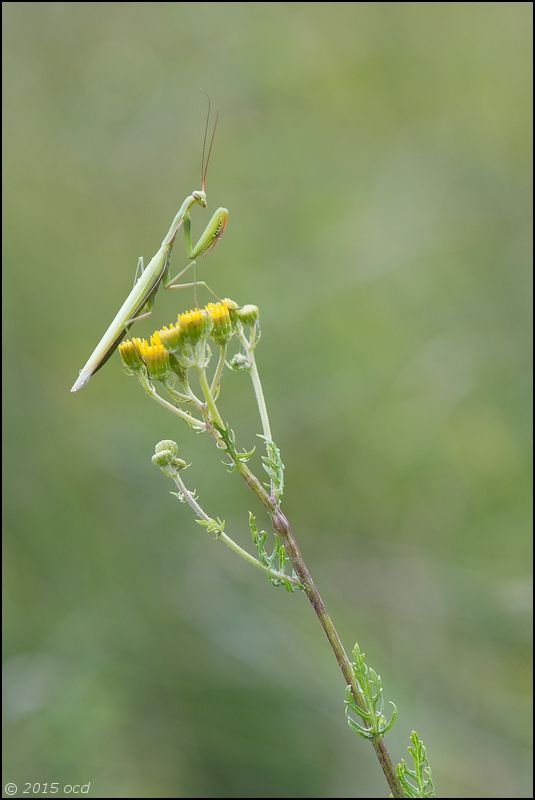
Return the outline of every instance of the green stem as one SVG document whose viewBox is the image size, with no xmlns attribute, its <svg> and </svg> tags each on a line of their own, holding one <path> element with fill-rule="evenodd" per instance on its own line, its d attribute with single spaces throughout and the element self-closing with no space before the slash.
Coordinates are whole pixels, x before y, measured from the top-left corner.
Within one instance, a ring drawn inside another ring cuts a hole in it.
<svg viewBox="0 0 535 800">
<path fill-rule="evenodd" d="M 272 440 L 270 425 L 264 396 L 258 370 L 254 357 L 254 352 L 252 351 L 248 355 L 251 366 L 249 370 L 255 393 L 263 430 L 263 434 L 267 439 Z"/>
<path fill-rule="evenodd" d="M 254 355 L 254 351 L 257 341 L 247 339 L 243 331 L 238 328 L 237 334 L 246 352 L 247 358 L 250 365 L 249 371 L 253 385 L 259 411 L 264 436 L 272 441 L 271 432 L 267 409 L 260 378 Z"/>
<path fill-rule="evenodd" d="M 219 393 L 219 389 L 222 373 L 225 365 L 226 349 L 226 345 L 219 347 L 220 352 L 218 364 L 215 372 L 213 378 L 212 383 L 210 389 L 210 393 L 216 400 Z"/>
<path fill-rule="evenodd" d="M 180 402 L 185 403 L 189 403 L 193 402 L 191 396 L 191 391 L 189 395 L 179 391 L 171 384 L 169 378 L 162 382 L 166 390 L 173 398 Z"/>
<path fill-rule="evenodd" d="M 222 427 L 224 427 L 223 421 L 219 413 L 213 397 L 208 382 L 205 369 L 197 366 L 196 369 L 201 387 L 207 406 L 210 416 L 214 419 L 216 423 Z"/>
<path fill-rule="evenodd" d="M 188 414 L 170 403 L 158 395 L 151 383 L 142 376 L 138 376 L 145 390 L 155 401 L 181 418 L 196 429 L 205 430 L 207 429 L 206 423 Z"/>
</svg>

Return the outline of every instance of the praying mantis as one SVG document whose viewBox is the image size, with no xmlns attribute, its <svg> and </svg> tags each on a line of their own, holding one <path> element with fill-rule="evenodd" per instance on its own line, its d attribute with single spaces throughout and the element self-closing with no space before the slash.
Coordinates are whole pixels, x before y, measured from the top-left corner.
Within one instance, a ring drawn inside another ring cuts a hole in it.
<svg viewBox="0 0 535 800">
<path fill-rule="evenodd" d="M 191 242 L 191 223 L 190 210 L 196 203 L 205 208 L 207 204 L 205 182 L 218 119 L 217 114 L 205 164 L 205 151 L 210 112 L 210 101 L 208 97 L 208 111 L 203 144 L 201 170 L 201 190 L 192 192 L 183 202 L 157 252 L 144 269 L 142 256 L 138 261 L 134 286 L 80 373 L 70 392 L 75 392 L 87 384 L 90 378 L 111 356 L 134 322 L 147 316 L 151 313 L 157 291 L 163 283 L 165 289 L 178 289 L 197 285 L 197 282 L 185 284 L 174 284 L 194 264 L 197 257 L 210 251 L 221 237 L 228 221 L 228 210 L 222 207 L 218 208 L 194 247 Z M 183 225 L 186 250 L 190 262 L 185 269 L 169 281 L 171 252 L 180 226 Z"/>
</svg>

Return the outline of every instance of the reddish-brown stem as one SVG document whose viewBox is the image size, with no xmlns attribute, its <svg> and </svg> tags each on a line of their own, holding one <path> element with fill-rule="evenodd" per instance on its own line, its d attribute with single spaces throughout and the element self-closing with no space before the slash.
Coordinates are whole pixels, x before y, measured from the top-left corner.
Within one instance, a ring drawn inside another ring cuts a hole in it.
<svg viewBox="0 0 535 800">
<path fill-rule="evenodd" d="M 368 711 L 366 702 L 355 681 L 351 664 L 335 628 L 305 564 L 287 519 L 260 482 L 243 462 L 233 458 L 229 453 L 237 469 L 264 506 L 270 516 L 273 528 L 283 543 L 295 573 L 301 583 L 327 637 L 347 685 L 351 687 L 351 692 L 356 704 L 364 711 Z M 394 798 L 401 798 L 405 796 L 395 769 L 385 745 L 383 737 L 375 736 L 371 741 L 391 791 Z M 363 720 L 364 726 L 369 727 L 367 721 Z"/>
</svg>

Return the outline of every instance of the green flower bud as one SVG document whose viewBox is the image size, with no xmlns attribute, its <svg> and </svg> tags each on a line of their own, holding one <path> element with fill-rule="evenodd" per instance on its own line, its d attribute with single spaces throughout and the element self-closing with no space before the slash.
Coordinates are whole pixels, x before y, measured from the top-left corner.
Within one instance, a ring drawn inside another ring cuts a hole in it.
<svg viewBox="0 0 535 800">
<path fill-rule="evenodd" d="M 257 306 L 249 304 L 240 308 L 234 309 L 233 314 L 235 315 L 235 319 L 239 321 L 243 324 L 251 326 L 257 322 L 259 318 L 259 310 Z"/>
<path fill-rule="evenodd" d="M 161 440 L 155 447 L 155 454 L 164 451 L 171 451 L 173 456 L 177 455 L 179 449 L 177 443 L 172 440 Z"/>
<path fill-rule="evenodd" d="M 177 457 L 178 450 L 178 446 L 173 440 L 164 440 L 156 445 L 154 454 L 151 459 L 154 464 L 160 467 L 165 474 L 172 478 L 180 470 L 188 466 L 184 460 Z"/>
</svg>

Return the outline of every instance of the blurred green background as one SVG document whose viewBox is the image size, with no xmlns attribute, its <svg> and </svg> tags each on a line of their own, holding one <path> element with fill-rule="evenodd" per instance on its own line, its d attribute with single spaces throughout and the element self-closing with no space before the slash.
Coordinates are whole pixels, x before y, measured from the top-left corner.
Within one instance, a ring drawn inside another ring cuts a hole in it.
<svg viewBox="0 0 535 800">
<path fill-rule="evenodd" d="M 344 715 L 344 684 L 306 597 L 274 589 L 254 570 L 196 525 L 189 510 L 169 495 L 170 483 L 149 461 L 157 440 L 175 438 L 191 467 L 186 476 L 210 514 L 226 519 L 228 532 L 250 550 L 247 511 L 258 507 L 237 476 L 226 473 L 213 446 L 148 399 L 135 381 L 124 376 L 117 355 L 76 395 L 69 388 L 132 285 L 137 256 L 152 257 L 185 195 L 198 188 L 207 91 L 221 114 L 207 184 L 209 210 L 193 209 L 193 232 L 197 237 L 217 205 L 231 211 L 225 237 L 198 269 L 217 294 L 260 305 L 263 336 L 257 354 L 274 432 L 287 468 L 284 506 L 309 567 L 348 651 L 357 639 L 400 714 L 386 742 L 396 763 L 403 756 L 414 728 L 428 747 L 438 797 L 531 797 L 530 503 L 531 3 L 4 3 L 4 299 L 5 741 L 4 782 L 90 783 L 92 797 L 387 797 L 388 790 L 372 748 L 349 731 Z M 248 378 L 227 374 L 220 405 L 242 448 L 256 445 L 257 415 Z M 136 335 L 146 335 L 194 303 L 187 292 L 160 292 L 152 319 L 138 324 Z M 174 268 L 187 264 L 181 237 L 174 250 Z"/>
</svg>

